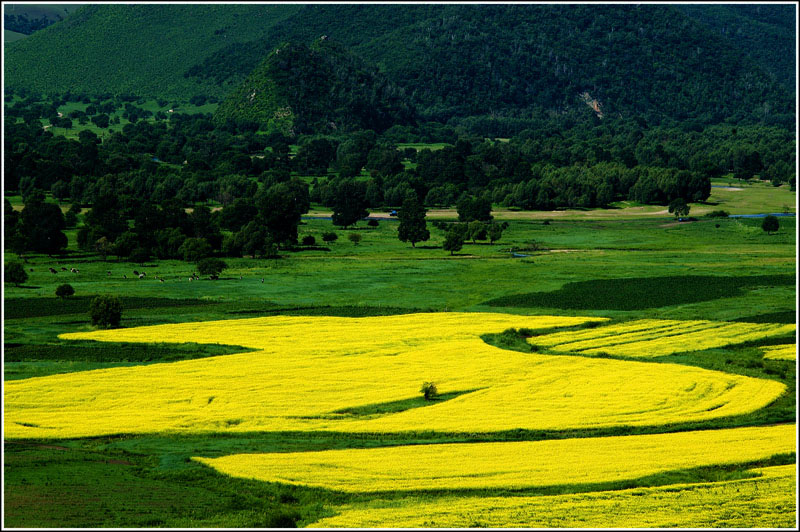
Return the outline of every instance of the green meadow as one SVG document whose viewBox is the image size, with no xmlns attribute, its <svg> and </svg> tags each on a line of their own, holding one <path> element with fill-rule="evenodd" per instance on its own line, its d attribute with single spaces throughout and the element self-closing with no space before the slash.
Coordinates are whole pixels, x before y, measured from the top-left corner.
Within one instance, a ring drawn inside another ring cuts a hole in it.
<svg viewBox="0 0 800 532">
<path fill-rule="evenodd" d="M 156 363 L 241 352 L 240 347 L 187 344 L 112 344 L 59 341 L 57 334 L 92 330 L 87 313 L 91 297 L 100 294 L 117 294 L 123 301 L 123 327 L 175 322 L 230 319 L 281 314 L 361 316 L 415 312 L 469 311 L 603 316 L 622 321 L 643 317 L 793 323 L 796 316 L 796 218 L 780 217 L 780 231 L 770 235 L 760 229 L 761 219 L 710 218 L 699 215 L 696 221 L 680 222 L 656 209 L 644 215 L 630 215 L 636 204 L 603 211 L 515 212 L 497 208 L 496 217 L 510 222 L 499 243 L 468 242 L 454 256 L 440 249 L 445 233 L 429 224 L 432 239 L 412 247 L 397 240 L 397 220 L 383 217 L 376 228 L 361 222 L 347 231 L 333 226 L 324 209 L 314 209 L 299 227 L 299 236 L 314 235 L 317 245 L 286 250 L 276 259 L 225 259 L 229 266 L 218 280 L 189 280 L 194 266 L 181 261 L 121 262 L 77 250 L 75 230 L 68 231 L 69 249 L 63 257 L 25 256 L 29 280 L 20 287 L 5 285 L 5 324 L 4 381 L 76 371 Z M 243 452 L 279 452 L 364 447 L 430 442 L 454 442 L 601 436 L 621 433 L 619 429 L 471 434 L 369 434 L 305 433 L 117 436 L 55 441 L 9 441 L 5 448 L 5 526 L 268 527 L 302 526 L 334 513 L 335 505 L 370 501 L 368 496 L 227 477 L 188 459 L 194 455 L 215 456 Z M 767 408 L 751 414 L 702 423 L 638 428 L 637 433 L 713 428 L 793 421 L 795 417 L 795 362 L 763 359 L 759 346 L 797 342 L 795 335 L 666 357 L 652 363 L 675 363 L 782 381 L 790 391 Z M 774 206 L 795 203 L 794 192 L 754 183 L 741 192 L 714 188 L 707 204 L 692 205 L 692 212 L 722 208 L 734 213 L 781 211 Z M 702 468 L 601 485 L 570 485 L 535 494 L 571 493 L 741 478 L 751 463 L 732 466 Z M 486 342 L 508 349 L 531 350 L 523 338 L 511 332 L 483 337 Z M 76 288 L 74 297 L 56 299 L 55 287 L 66 282 Z M 774 456 L 763 464 L 793 463 L 795 456 Z M 401 505 L 406 494 L 390 493 L 381 497 Z M 335 230 L 338 240 L 324 244 L 321 233 Z M 455 212 L 442 210 L 436 218 L 455 219 Z M 363 236 L 357 245 L 348 240 L 348 232 Z M 132 271 L 148 273 L 140 281 Z M 488 490 L 487 496 L 505 493 L 500 490 Z M 464 495 L 456 489 L 443 495 Z M 10 198 L 19 209 L 19 198 Z"/>
</svg>

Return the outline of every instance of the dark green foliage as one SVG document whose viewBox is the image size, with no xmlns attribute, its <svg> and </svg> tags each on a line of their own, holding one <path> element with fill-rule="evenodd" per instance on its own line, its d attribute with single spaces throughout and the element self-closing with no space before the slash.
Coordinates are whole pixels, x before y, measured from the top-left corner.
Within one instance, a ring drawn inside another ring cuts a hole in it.
<svg viewBox="0 0 800 532">
<path fill-rule="evenodd" d="M 487 231 L 488 237 L 492 244 L 497 241 L 499 241 L 502 236 L 503 231 L 508 228 L 508 222 L 496 223 L 493 222 L 489 224 Z"/>
<path fill-rule="evenodd" d="M 466 196 L 459 200 L 457 206 L 458 218 L 460 222 L 483 221 L 488 221 L 492 219 L 491 210 L 491 201 L 484 197 L 468 197 Z"/>
<path fill-rule="evenodd" d="M 178 250 L 185 262 L 197 262 L 209 256 L 212 252 L 212 248 L 206 239 L 202 238 L 187 238 Z"/>
<path fill-rule="evenodd" d="M 425 381 L 420 390 L 424 397 L 425 401 L 431 401 L 435 399 L 438 395 L 438 391 L 437 387 L 435 383 Z"/>
<path fill-rule="evenodd" d="M 378 220 L 373 218 L 368 220 L 367 225 L 372 228 L 376 228 L 379 227 L 379 222 Z"/>
<path fill-rule="evenodd" d="M 366 185 L 362 182 L 351 179 L 342 179 L 335 187 L 332 207 L 333 211 L 332 216 L 332 224 L 346 228 L 356 223 L 360 220 L 367 217 L 369 213 L 366 209 Z"/>
<path fill-rule="evenodd" d="M 780 226 L 779 221 L 777 217 L 772 215 L 768 215 L 763 219 L 761 227 L 763 231 L 768 232 L 766 233 L 771 234 L 778 231 Z"/>
<path fill-rule="evenodd" d="M 349 233 L 348 236 L 348 240 L 350 240 L 354 245 L 358 245 L 361 241 L 363 237 L 362 236 L 361 234 L 357 233 Z"/>
<path fill-rule="evenodd" d="M 251 73 L 276 48 L 289 41 L 307 43 L 326 34 L 325 44 L 338 39 L 369 63 L 382 65 L 380 75 L 334 53 L 335 62 L 320 62 L 320 77 L 341 89 L 334 99 L 315 76 L 309 60 L 296 66 L 302 80 L 295 93 L 319 101 L 349 104 L 354 117 L 390 114 L 412 103 L 428 118 L 444 122 L 451 116 L 480 116 L 484 124 L 513 123 L 522 115 L 541 115 L 543 111 L 590 110 L 585 101 L 597 100 L 605 116 L 640 116 L 652 124 L 665 119 L 721 122 L 723 118 L 791 122 L 794 66 L 794 33 L 781 14 L 788 6 L 760 6 L 760 15 L 734 13 L 729 6 L 692 6 L 695 12 L 666 5 L 560 6 L 556 5 L 464 6 L 272 6 L 112 6 L 90 5 L 64 22 L 7 46 L 6 85 L 54 92 L 74 87 L 90 93 L 135 91 L 141 95 L 189 98 L 201 94 L 223 96 Z M 354 72 L 365 73 L 365 88 L 349 82 Z M 48 52 L 59 45 L 75 51 L 62 58 Z M 360 108 L 357 97 L 379 104 L 375 111 Z M 164 53 L 163 34 L 180 35 L 170 41 L 171 53 Z M 332 106 L 329 111 L 311 108 L 312 114 L 338 114 Z M 394 98 L 399 104 L 383 105 Z"/>
<path fill-rule="evenodd" d="M 12 283 L 17 286 L 18 286 L 26 282 L 28 278 L 28 274 L 25 269 L 22 263 L 18 262 L 10 262 L 5 264 L 4 271 L 4 279 L 6 283 Z"/>
<path fill-rule="evenodd" d="M 598 280 L 569 283 L 556 291 L 507 296 L 491 300 L 484 304 L 491 306 L 516 307 L 535 307 L 565 309 L 608 310 L 638 310 L 693 303 L 727 297 L 734 297 L 742 294 L 745 290 L 761 286 L 790 286 L 795 284 L 795 277 L 791 275 L 766 275 L 758 276 L 723 277 L 719 276 L 684 276 Z"/>
<path fill-rule="evenodd" d="M 450 251 L 450 255 L 452 255 L 456 252 L 462 249 L 464 241 L 464 236 L 463 232 L 453 228 L 448 231 L 445 237 L 443 244 L 443 249 L 446 251 Z"/>
<path fill-rule="evenodd" d="M 398 234 L 399 240 L 403 242 L 411 242 L 413 248 L 417 242 L 429 240 L 430 236 L 426 221 L 426 211 L 419 201 L 416 194 L 412 191 L 407 195 L 397 216 L 399 221 Z"/>
<path fill-rule="evenodd" d="M 307 246 L 313 246 L 316 244 L 316 240 L 314 236 L 312 235 L 307 235 L 303 237 L 301 241 L 302 245 Z"/>
<path fill-rule="evenodd" d="M 413 114 L 407 103 L 401 99 L 402 91 L 395 87 L 374 67 L 370 67 L 339 44 L 323 36 L 308 47 L 302 44 L 290 43 L 277 47 L 219 107 L 215 115 L 217 123 L 245 120 L 261 123 L 266 131 L 277 131 L 291 135 L 306 133 L 329 133 L 362 129 L 384 130 L 396 123 L 409 123 Z"/>
<path fill-rule="evenodd" d="M 197 270 L 200 275 L 218 276 L 222 271 L 228 267 L 224 261 L 218 258 L 210 257 L 212 258 L 204 258 L 197 263 Z"/>
<path fill-rule="evenodd" d="M 297 228 L 300 222 L 302 214 L 306 213 L 310 206 L 308 186 L 297 178 L 287 182 L 273 185 L 258 195 L 256 201 L 259 219 L 262 221 L 272 240 L 278 243 L 297 243 Z"/>
<path fill-rule="evenodd" d="M 690 206 L 681 198 L 676 198 L 669 203 L 668 209 L 670 213 L 673 213 L 676 218 L 684 217 L 689 215 L 690 210 Z"/>
<path fill-rule="evenodd" d="M 297 153 L 294 159 L 295 166 L 298 172 L 303 175 L 325 175 L 336 154 L 336 145 L 328 139 L 324 138 L 317 138 L 300 145 Z"/>
<path fill-rule="evenodd" d="M 710 218 L 726 218 L 728 217 L 730 213 L 724 210 L 716 210 L 709 212 L 703 216 Z"/>
<path fill-rule="evenodd" d="M 75 291 L 73 287 L 69 284 L 62 284 L 57 287 L 55 291 L 55 295 L 60 298 L 67 298 L 74 295 Z"/>
<path fill-rule="evenodd" d="M 702 24 L 724 36 L 730 36 L 731 28 L 736 28 L 734 36 L 730 41 L 740 52 L 749 56 L 753 61 L 772 74 L 791 91 L 795 91 L 796 79 L 796 66 L 793 55 L 782 52 L 787 40 L 796 39 L 794 22 L 795 12 L 790 5 L 773 5 L 768 9 L 759 9 L 760 5 L 733 4 L 719 5 L 703 5 L 677 4 L 676 8 Z"/>
<path fill-rule="evenodd" d="M 478 220 L 474 220 L 467 225 L 466 235 L 474 244 L 476 240 L 485 240 L 487 237 L 487 224 Z"/>
<path fill-rule="evenodd" d="M 19 221 L 19 230 L 24 242 L 24 249 L 50 255 L 62 252 L 67 246 L 67 238 L 63 231 L 66 227 L 63 214 L 57 204 L 45 203 L 43 196 L 39 194 L 33 194 L 27 200 L 25 208 L 21 211 Z"/>
<path fill-rule="evenodd" d="M 322 233 L 322 237 L 323 241 L 328 243 L 336 241 L 338 239 L 338 235 L 334 232 L 330 231 Z"/>
<path fill-rule="evenodd" d="M 119 297 L 108 295 L 101 295 L 92 299 L 89 310 L 92 325 L 104 328 L 118 327 L 121 320 L 123 307 Z"/>
</svg>

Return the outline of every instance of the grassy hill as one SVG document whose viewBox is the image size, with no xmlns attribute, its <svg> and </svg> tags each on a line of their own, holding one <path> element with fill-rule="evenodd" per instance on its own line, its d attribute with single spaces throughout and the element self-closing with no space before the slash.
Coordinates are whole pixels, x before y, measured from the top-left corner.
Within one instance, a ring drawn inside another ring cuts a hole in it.
<svg viewBox="0 0 800 532">
<path fill-rule="evenodd" d="M 286 42 L 309 43 L 323 35 L 343 43 L 407 93 L 407 103 L 415 106 L 425 118 L 445 121 L 454 116 L 491 115 L 531 116 L 582 107 L 591 102 L 606 115 L 638 116 L 654 124 L 666 119 L 712 123 L 727 119 L 791 123 L 793 100 L 782 73 L 794 59 L 772 60 L 776 54 L 792 57 L 793 41 L 783 26 L 765 16 L 773 6 L 761 6 L 762 15 L 728 17 L 733 11 L 684 12 L 672 6 L 656 5 L 571 6 L 313 5 L 252 6 L 246 5 L 93 5 L 23 41 L 9 45 L 6 54 L 6 83 L 13 88 L 23 87 L 39 91 L 129 92 L 144 96 L 188 98 L 197 94 L 221 97 L 231 92 L 278 46 Z M 736 33 L 722 32 L 717 28 L 725 16 L 731 19 L 724 23 L 754 36 L 753 28 L 770 28 L 772 40 L 752 38 L 746 45 L 753 53 L 744 55 Z"/>
<path fill-rule="evenodd" d="M 4 29 L 3 33 L 4 37 L 4 42 L 7 43 L 19 40 L 27 37 L 27 35 L 9 30 Z"/>
<path fill-rule="evenodd" d="M 65 19 L 68 15 L 86 4 L 9 4 L 5 6 L 3 26 L 5 30 L 11 31 L 28 35 L 61 20 Z"/>
</svg>

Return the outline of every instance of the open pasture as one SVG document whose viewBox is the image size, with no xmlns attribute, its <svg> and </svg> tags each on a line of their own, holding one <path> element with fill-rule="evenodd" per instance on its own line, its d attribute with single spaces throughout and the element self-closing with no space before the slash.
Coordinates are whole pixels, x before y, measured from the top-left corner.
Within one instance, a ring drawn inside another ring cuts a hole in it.
<svg viewBox="0 0 800 532">
<path fill-rule="evenodd" d="M 565 352 L 591 355 L 604 354 L 628 357 L 658 357 L 691 350 L 697 351 L 795 333 L 795 324 L 734 323 L 697 320 L 691 321 L 665 320 L 636 320 L 618 325 L 610 325 L 579 332 L 564 332 L 532 337 L 528 340 L 533 345 L 545 347 L 554 352 Z"/>
<path fill-rule="evenodd" d="M 354 318 L 280 316 L 230 321 L 186 323 L 61 335 L 66 339 L 107 341 L 221 344 L 234 343 L 252 348 L 253 352 L 135 367 L 121 367 L 8 382 L 5 391 L 5 432 L 10 437 L 79 437 L 114 434 L 144 434 L 162 431 L 185 432 L 310 431 L 331 430 L 350 432 L 486 432 L 519 429 L 562 429 L 652 425 L 713 419 L 752 412 L 776 400 L 787 388 L 781 382 L 676 365 L 517 353 L 487 345 L 479 336 L 513 327 L 535 329 L 573 326 L 602 319 L 586 317 L 519 316 L 483 313 L 444 313 Z M 443 398 L 420 407 L 408 407 L 424 381 L 436 383 Z"/>
</svg>

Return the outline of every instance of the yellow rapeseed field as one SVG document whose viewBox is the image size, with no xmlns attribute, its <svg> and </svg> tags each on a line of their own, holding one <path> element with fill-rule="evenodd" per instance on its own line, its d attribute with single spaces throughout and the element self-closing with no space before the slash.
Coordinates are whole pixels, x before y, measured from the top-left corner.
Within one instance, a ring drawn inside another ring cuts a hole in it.
<svg viewBox="0 0 800 532">
<path fill-rule="evenodd" d="M 796 344 L 783 344 L 773 346 L 763 347 L 764 357 L 765 359 L 788 360 L 796 360 L 796 356 L 797 348 Z"/>
<path fill-rule="evenodd" d="M 325 488 L 347 492 L 362 492 L 493 488 L 519 488 L 617 481 L 637 478 L 665 471 L 702 466 L 753 461 L 796 450 L 796 425 L 780 425 L 658 434 L 534 441 L 416 445 L 365 449 L 350 449 L 292 453 L 239 454 L 213 458 L 193 458 L 231 476 Z"/>
<path fill-rule="evenodd" d="M 436 498 L 412 497 L 400 500 L 380 500 L 350 505 L 335 509 L 340 514 L 309 524 L 315 528 L 349 527 L 354 528 L 457 528 L 474 527 L 497 528 L 603 528 L 612 525 L 621 528 L 791 528 L 796 525 L 796 485 L 795 464 L 751 470 L 762 477 L 710 483 L 683 484 L 660 487 L 551 496 L 491 497 L 446 497 Z"/>
<path fill-rule="evenodd" d="M 484 313 L 441 313 L 362 318 L 312 317 L 273 317 L 164 325 L 61 335 L 65 338 L 116 341 L 226 343 L 253 347 L 254 352 L 144 366 L 125 367 L 49 376 L 5 383 L 5 437 L 77 437 L 121 433 L 316 430 L 355 432 L 444 431 L 483 432 L 514 429 L 557 429 L 630 425 L 651 425 L 716 418 L 750 412 L 766 405 L 783 393 L 786 387 L 778 382 L 677 365 L 519 353 L 488 346 L 479 335 L 515 327 L 539 328 L 572 325 L 598 318 L 531 316 Z M 363 417 L 335 414 L 340 409 L 417 398 L 423 381 L 436 382 L 440 393 L 470 391 L 455 398 L 404 411 Z"/>
<path fill-rule="evenodd" d="M 532 337 L 528 341 L 535 345 L 545 347 L 555 352 L 568 352 L 584 354 L 606 354 L 630 357 L 657 357 L 690 350 L 701 350 L 791 333 L 795 331 L 795 324 L 746 323 L 742 322 L 732 323 L 697 320 L 689 321 L 647 319 L 599 327 L 583 331 L 567 331 Z"/>
</svg>

